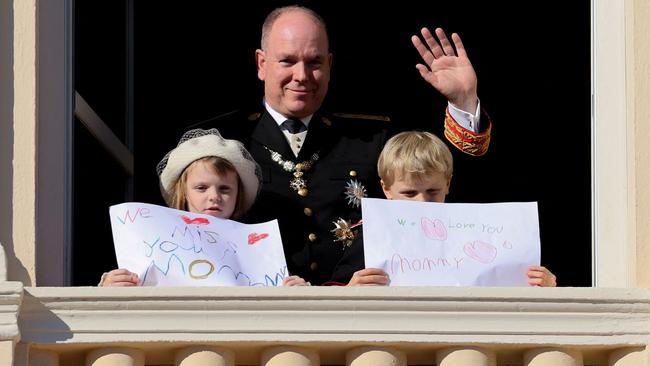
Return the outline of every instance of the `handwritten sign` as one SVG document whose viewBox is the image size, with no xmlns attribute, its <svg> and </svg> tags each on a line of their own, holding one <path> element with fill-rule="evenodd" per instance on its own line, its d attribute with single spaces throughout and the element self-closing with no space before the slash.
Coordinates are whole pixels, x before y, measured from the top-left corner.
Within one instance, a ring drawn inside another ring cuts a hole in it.
<svg viewBox="0 0 650 366">
<path fill-rule="evenodd" d="M 376 199 L 362 199 L 364 251 L 366 267 L 382 268 L 388 273 L 392 285 L 424 285 L 455 286 L 459 285 L 482 286 L 527 286 L 527 267 L 540 264 L 540 238 L 536 203 L 457 204 L 453 203 L 432 203 Z"/>
<path fill-rule="evenodd" d="M 145 203 L 125 203 L 111 206 L 109 210 L 118 265 L 138 274 L 143 286 L 280 286 L 287 275 L 286 263 L 277 221 L 248 225 L 207 215 L 188 212 Z"/>
</svg>

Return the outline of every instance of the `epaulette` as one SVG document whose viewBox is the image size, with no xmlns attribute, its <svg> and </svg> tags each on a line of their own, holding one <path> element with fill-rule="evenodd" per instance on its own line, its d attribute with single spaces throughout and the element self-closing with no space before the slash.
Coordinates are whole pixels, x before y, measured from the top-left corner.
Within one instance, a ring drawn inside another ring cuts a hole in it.
<svg viewBox="0 0 650 366">
<path fill-rule="evenodd" d="M 361 114 L 343 113 L 332 113 L 332 115 L 339 118 L 352 119 L 375 120 L 375 121 L 390 122 L 390 118 L 388 116 L 376 115 Z"/>
<path fill-rule="evenodd" d="M 254 121 L 258 120 L 261 116 L 261 112 L 256 112 L 249 114 L 247 118 L 250 121 Z"/>
</svg>

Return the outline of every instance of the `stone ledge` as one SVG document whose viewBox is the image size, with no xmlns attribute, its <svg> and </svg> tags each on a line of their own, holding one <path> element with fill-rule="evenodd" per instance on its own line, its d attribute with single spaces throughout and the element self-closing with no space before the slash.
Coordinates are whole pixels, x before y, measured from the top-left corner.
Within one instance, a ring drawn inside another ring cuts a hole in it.
<svg viewBox="0 0 650 366">
<path fill-rule="evenodd" d="M 20 312 L 19 324 L 23 341 L 38 344 L 147 342 L 262 342 L 270 344 L 293 343 L 406 343 L 414 345 L 453 344 L 483 344 L 511 346 L 536 345 L 605 346 L 609 347 L 650 345 L 650 290 L 639 289 L 561 288 L 486 288 L 422 287 L 354 288 L 315 287 L 305 288 L 250 288 L 246 287 L 202 288 L 36 288 L 25 288 L 24 304 Z"/>
<path fill-rule="evenodd" d="M 0 282 L 0 341 L 17 341 L 20 339 L 20 335 L 18 323 L 18 318 L 23 295 L 23 285 L 19 282 Z"/>
</svg>

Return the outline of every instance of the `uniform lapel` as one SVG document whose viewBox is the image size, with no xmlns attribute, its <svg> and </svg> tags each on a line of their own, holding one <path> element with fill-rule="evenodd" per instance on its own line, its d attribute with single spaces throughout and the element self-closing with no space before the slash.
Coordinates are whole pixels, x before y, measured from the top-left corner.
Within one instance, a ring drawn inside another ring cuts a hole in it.
<svg viewBox="0 0 650 366">
<path fill-rule="evenodd" d="M 284 135 L 277 124 L 275 120 L 271 117 L 269 113 L 265 111 L 260 118 L 259 122 L 255 128 L 252 135 L 252 139 L 265 146 L 281 154 L 286 159 L 293 160 L 294 155 Z"/>
</svg>

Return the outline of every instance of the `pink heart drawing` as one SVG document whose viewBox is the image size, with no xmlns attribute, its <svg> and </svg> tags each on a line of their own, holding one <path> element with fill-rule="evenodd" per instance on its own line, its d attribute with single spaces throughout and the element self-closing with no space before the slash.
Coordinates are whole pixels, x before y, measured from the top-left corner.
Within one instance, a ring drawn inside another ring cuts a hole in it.
<svg viewBox="0 0 650 366">
<path fill-rule="evenodd" d="M 249 245 L 253 245 L 258 241 L 266 238 L 270 235 L 266 233 L 258 234 L 254 232 L 248 235 L 248 243 Z"/>
<path fill-rule="evenodd" d="M 434 240 L 443 241 L 447 239 L 447 231 L 444 224 L 441 220 L 437 219 L 432 220 L 428 218 L 424 217 L 421 220 L 421 226 L 424 233 L 427 238 Z"/>
<path fill-rule="evenodd" d="M 497 253 L 497 249 L 492 244 L 485 242 L 476 240 L 477 241 L 466 243 L 463 248 L 465 253 L 471 258 L 477 261 L 485 264 L 492 263 L 496 257 Z"/>
</svg>

